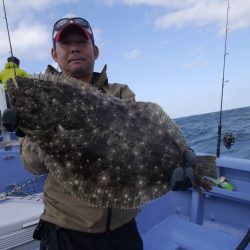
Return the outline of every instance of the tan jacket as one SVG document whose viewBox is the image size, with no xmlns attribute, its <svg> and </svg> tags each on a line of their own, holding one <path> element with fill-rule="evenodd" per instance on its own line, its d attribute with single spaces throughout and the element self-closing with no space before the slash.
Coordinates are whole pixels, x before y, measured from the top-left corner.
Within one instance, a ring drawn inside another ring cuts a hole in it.
<svg viewBox="0 0 250 250">
<path fill-rule="evenodd" d="M 44 188 L 44 203 L 45 207 L 44 212 L 40 217 L 43 219 L 64 228 L 85 232 L 101 233 L 106 231 L 106 225 L 108 218 L 108 209 L 92 208 L 87 206 L 84 202 L 80 202 L 69 194 L 55 178 L 48 174 L 48 176 Z M 108 84 L 108 81 L 106 73 L 106 65 L 101 73 L 94 73 L 94 77 L 93 84 L 99 88 L 105 93 L 118 97 L 118 98 L 135 100 L 135 95 L 129 88 L 127 85 L 117 84 Z M 46 167 L 38 160 L 36 146 L 32 144 L 28 137 L 25 137 L 20 140 L 20 150 L 21 156 L 27 169 L 35 174 L 47 173 Z M 110 224 L 110 230 L 113 230 L 125 224 L 133 219 L 138 214 L 139 209 L 135 210 L 131 209 L 130 210 L 112 209 Z"/>
</svg>

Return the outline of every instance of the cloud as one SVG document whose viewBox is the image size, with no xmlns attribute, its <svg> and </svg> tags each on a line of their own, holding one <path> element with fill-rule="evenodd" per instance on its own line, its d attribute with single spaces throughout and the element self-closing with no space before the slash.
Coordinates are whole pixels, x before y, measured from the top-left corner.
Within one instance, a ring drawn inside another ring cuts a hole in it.
<svg viewBox="0 0 250 250">
<path fill-rule="evenodd" d="M 35 62 L 45 60 L 50 58 L 51 38 L 51 26 L 48 22 L 49 18 L 54 16 L 54 8 L 60 5 L 61 6 L 79 2 L 79 0 L 55 0 L 51 2 L 50 0 L 16 0 L 14 1 L 5 1 L 6 12 L 10 34 L 11 41 L 13 49 L 13 54 L 20 58 L 22 60 Z M 6 25 L 6 22 L 0 22 L 0 58 L 1 56 L 0 66 L 3 67 L 7 57 L 10 56 L 10 48 Z M 0 18 L 4 19 L 5 18 L 3 10 L 0 14 Z M 45 12 L 47 20 L 44 20 L 44 16 Z"/>
<path fill-rule="evenodd" d="M 32 12 L 35 19 L 37 13 L 42 12 L 48 10 L 49 10 L 59 5 L 75 3 L 79 2 L 79 0 L 53 0 L 55 1 L 47 0 L 16 0 L 14 1 L 5 1 L 6 10 L 9 21 L 9 23 L 15 22 L 24 17 L 28 14 L 29 16 Z"/>
<path fill-rule="evenodd" d="M 197 0 L 96 0 L 97 3 L 101 3 L 105 5 L 111 6 L 117 4 L 122 4 L 130 6 L 132 6 L 147 5 L 155 7 L 160 7 L 173 8 L 173 9 L 187 6 L 192 3 L 195 2 L 197 2 Z"/>
<path fill-rule="evenodd" d="M 124 58 L 127 59 L 132 59 L 130 60 L 135 59 L 140 55 L 140 49 L 136 48 L 127 52 L 124 52 Z"/>
<path fill-rule="evenodd" d="M 34 60 L 40 60 L 46 58 L 47 54 L 45 51 L 49 51 L 51 47 L 51 36 L 49 32 L 47 30 L 45 26 L 38 24 L 33 24 L 31 28 L 30 25 L 26 23 L 21 23 L 17 30 L 16 29 L 13 33 L 13 41 L 19 41 L 12 45 L 15 46 L 16 51 L 20 53 L 20 55 L 26 56 L 27 58 L 31 58 Z M 32 52 L 36 52 L 37 53 L 32 53 Z"/>
<path fill-rule="evenodd" d="M 24 57 L 27 59 L 39 60 L 44 59 L 48 54 L 44 52 L 49 50 L 51 46 L 51 41 L 50 43 L 51 38 L 50 34 L 45 26 L 38 23 L 33 22 L 32 27 L 29 22 L 23 21 L 18 24 L 18 25 L 15 29 L 11 30 L 11 41 L 14 54 L 20 57 Z M 9 41 L 7 36 L 7 32 L 1 31 L 0 35 L 3 39 L 0 40 L 0 47 L 2 48 L 0 54 L 1 57 L 5 55 L 10 50 Z"/>
<path fill-rule="evenodd" d="M 172 27 L 183 28 L 189 25 L 200 27 L 208 26 L 212 25 L 216 26 L 219 32 L 224 34 L 225 23 L 226 19 L 227 1 L 225 0 L 164 0 L 98 0 L 107 5 L 116 4 L 122 4 L 130 6 L 140 6 L 142 5 L 147 6 L 154 7 L 159 9 L 161 14 L 156 17 L 154 24 L 156 28 L 164 29 L 168 29 Z M 241 29 L 250 27 L 250 0 L 238 0 L 236 1 L 231 1 L 230 4 L 231 7 L 229 13 L 229 25 L 231 30 Z M 165 14 L 161 13 L 165 10 Z"/>
<path fill-rule="evenodd" d="M 185 8 L 182 8 L 159 17 L 155 21 L 155 26 L 158 28 L 169 28 L 174 26 L 178 28 L 184 27 L 188 25 L 199 26 L 215 25 L 221 30 L 225 25 L 225 21 L 226 5 L 221 3 L 217 1 L 201 1 L 196 3 Z"/>
<path fill-rule="evenodd" d="M 130 5 L 147 5 L 159 7 L 163 7 L 170 8 L 174 9 L 184 7 L 194 3 L 198 1 L 196 0 L 125 0 L 121 1 L 125 4 Z"/>
<path fill-rule="evenodd" d="M 109 6 L 114 6 L 112 5 L 116 4 L 120 2 L 116 0 L 97 0 L 95 1 L 99 4 L 103 4 Z"/>
</svg>

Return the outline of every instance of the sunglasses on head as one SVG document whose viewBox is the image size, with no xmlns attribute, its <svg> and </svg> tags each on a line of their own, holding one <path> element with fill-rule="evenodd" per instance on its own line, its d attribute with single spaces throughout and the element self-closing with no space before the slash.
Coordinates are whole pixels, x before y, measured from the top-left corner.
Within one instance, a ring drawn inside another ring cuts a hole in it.
<svg viewBox="0 0 250 250">
<path fill-rule="evenodd" d="M 75 18 L 63 18 L 59 20 L 54 24 L 53 31 L 53 40 L 54 40 L 57 34 L 61 30 L 66 26 L 72 23 L 72 24 L 76 24 L 80 27 L 84 29 L 90 36 L 91 38 L 93 43 L 94 43 L 93 32 L 88 21 L 82 18 L 78 17 L 73 17 Z"/>
</svg>

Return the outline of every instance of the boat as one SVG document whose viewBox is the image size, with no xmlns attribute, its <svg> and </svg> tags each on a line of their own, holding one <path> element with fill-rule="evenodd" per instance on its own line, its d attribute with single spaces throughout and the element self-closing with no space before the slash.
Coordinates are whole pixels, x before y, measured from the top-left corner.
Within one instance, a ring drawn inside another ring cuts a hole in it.
<svg viewBox="0 0 250 250">
<path fill-rule="evenodd" d="M 242 249 L 250 250 L 250 160 L 237 158 L 218 156 L 216 161 L 219 176 L 224 178 L 234 189 L 227 188 L 220 185 L 216 186 L 209 192 L 203 191 L 200 193 L 191 188 L 186 191 L 171 191 L 160 198 L 144 206 L 136 219 L 139 231 L 142 237 L 144 244 L 144 250 L 244 250 Z M 15 250 L 30 250 L 39 248 L 39 242 L 33 239 L 33 232 L 44 209 L 43 202 L 43 185 L 47 175 L 42 175 L 36 176 L 27 171 L 24 166 L 19 154 L 19 144 L 15 133 L 9 133 L 2 128 L 0 136 L 0 244 L 0 250 L 14 249 Z M 1 113 L 6 107 L 5 97 L 3 86 L 0 84 L 0 107 Z"/>
<path fill-rule="evenodd" d="M 19 148 L 16 139 L 12 141 L 16 144 L 11 147 L 8 141 L 8 147 L 1 147 L 0 152 L 0 170 L 1 168 L 0 182 L 0 250 L 15 249 L 35 249 L 38 247 L 38 243 L 33 240 L 32 235 L 36 225 L 43 210 L 42 191 L 42 186 L 38 187 L 36 181 L 34 181 L 37 177 L 33 175 L 24 169 L 22 162 L 19 156 Z M 0 141 L 1 145 L 3 145 L 5 141 Z"/>
<path fill-rule="evenodd" d="M 224 178 L 234 189 L 224 187 L 220 185 L 216 186 L 209 192 L 204 191 L 198 192 L 192 188 L 185 191 L 171 191 L 160 198 L 144 206 L 136 219 L 139 231 L 142 237 L 145 250 L 245 250 L 250 250 L 250 160 L 230 157 L 222 157 L 217 147 L 217 162 L 218 175 Z M 0 140 L 0 236 L 0 250 L 26 250 L 39 249 L 39 242 L 33 239 L 33 232 L 43 211 L 43 185 L 47 175 L 35 176 L 26 170 L 20 157 L 18 140 L 14 133 L 10 133 L 1 128 Z M 6 107 L 5 93 L 0 83 L 0 108 L 1 114 Z M 220 146 L 221 138 L 221 115 L 218 130 L 218 145 Z M 222 98 L 224 84 L 224 68 L 223 66 Z M 224 61 L 224 66 L 226 53 L 225 48 Z M 221 100 L 221 113 L 222 111 L 222 99 Z"/>
<path fill-rule="evenodd" d="M 248 244 L 250 239 L 249 231 L 250 227 L 250 160 L 227 157 L 221 157 L 217 159 L 217 167 L 220 176 L 225 176 L 228 181 L 235 187 L 234 191 L 221 188 L 215 187 L 209 192 L 205 192 L 201 195 L 193 189 L 183 192 L 170 192 L 156 201 L 149 204 L 143 208 L 141 213 L 137 219 L 139 227 L 145 246 L 145 250 L 177 250 L 181 249 L 190 250 L 231 250 L 250 249 L 250 244 Z"/>
<path fill-rule="evenodd" d="M 215 186 L 210 192 L 203 191 L 199 194 L 195 189 L 191 188 L 186 191 L 171 191 L 160 198 L 144 206 L 139 214 L 136 218 L 137 224 L 144 243 L 144 250 L 240 250 L 245 249 L 250 250 L 250 160 L 228 157 L 219 156 L 217 159 L 218 176 L 223 176 L 235 189 L 228 189 L 219 185 Z M 36 176 L 27 171 L 24 166 L 19 154 L 19 144 L 15 133 L 10 133 L 2 129 L 0 136 L 0 168 L 1 172 L 0 179 L 0 250 L 14 249 L 17 250 L 30 250 L 39 248 L 39 242 L 33 239 L 33 232 L 43 211 L 43 185 L 47 175 L 40 175 Z M 4 91 L 0 84 L 0 101 L 5 99 Z M 0 104 L 1 111 L 6 108 L 6 103 L 3 101 Z"/>
<path fill-rule="evenodd" d="M 250 220 L 250 160 L 227 157 L 220 157 L 216 159 L 219 176 L 223 176 L 234 186 L 234 190 L 229 190 L 219 187 L 215 187 L 209 192 L 203 191 L 201 195 L 192 188 L 186 191 L 172 191 L 143 207 L 136 219 L 140 233 L 143 239 L 145 250 L 217 250 L 226 250 L 245 249 L 250 250 L 249 238 Z M 5 250 L 9 249 L 22 250 L 38 249 L 40 243 L 32 238 L 33 232 L 38 222 L 40 216 L 43 210 L 42 189 L 46 176 L 36 176 L 25 170 L 24 166 L 19 155 L 19 150 L 17 139 L 13 133 L 10 136 L 13 146 L 1 147 L 0 152 L 0 164 L 1 168 L 0 183 L 0 249 Z M 0 137 L 0 143 L 4 144 Z M 243 247 L 237 249 L 241 244 Z"/>
</svg>

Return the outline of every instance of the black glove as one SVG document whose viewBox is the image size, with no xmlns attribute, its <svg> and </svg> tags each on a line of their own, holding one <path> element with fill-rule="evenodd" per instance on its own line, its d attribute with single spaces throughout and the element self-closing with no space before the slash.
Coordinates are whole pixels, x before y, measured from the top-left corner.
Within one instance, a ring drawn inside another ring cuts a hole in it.
<svg viewBox="0 0 250 250">
<path fill-rule="evenodd" d="M 170 183 L 171 187 L 171 190 L 176 191 L 182 191 L 187 190 L 187 189 L 192 187 L 193 185 L 194 174 L 193 169 L 195 165 L 196 161 L 196 155 L 195 153 L 191 148 L 184 153 L 183 160 L 183 166 L 181 167 L 177 167 L 174 171 L 171 177 Z"/>
<path fill-rule="evenodd" d="M 16 136 L 19 137 L 24 137 L 25 135 L 25 133 L 19 128 L 17 128 L 16 132 Z"/>
<path fill-rule="evenodd" d="M 6 128 L 5 129 L 9 132 L 13 132 L 16 131 L 17 127 L 17 115 L 15 111 L 12 109 L 8 108 L 3 111 L 2 120 L 2 126 Z"/>
<path fill-rule="evenodd" d="M 4 110 L 2 117 L 2 126 L 9 132 L 16 132 L 16 135 L 19 137 L 24 137 L 25 135 L 23 131 L 22 131 L 17 127 L 18 123 L 18 118 L 16 113 L 13 109 L 9 108 L 8 108 Z"/>
</svg>

